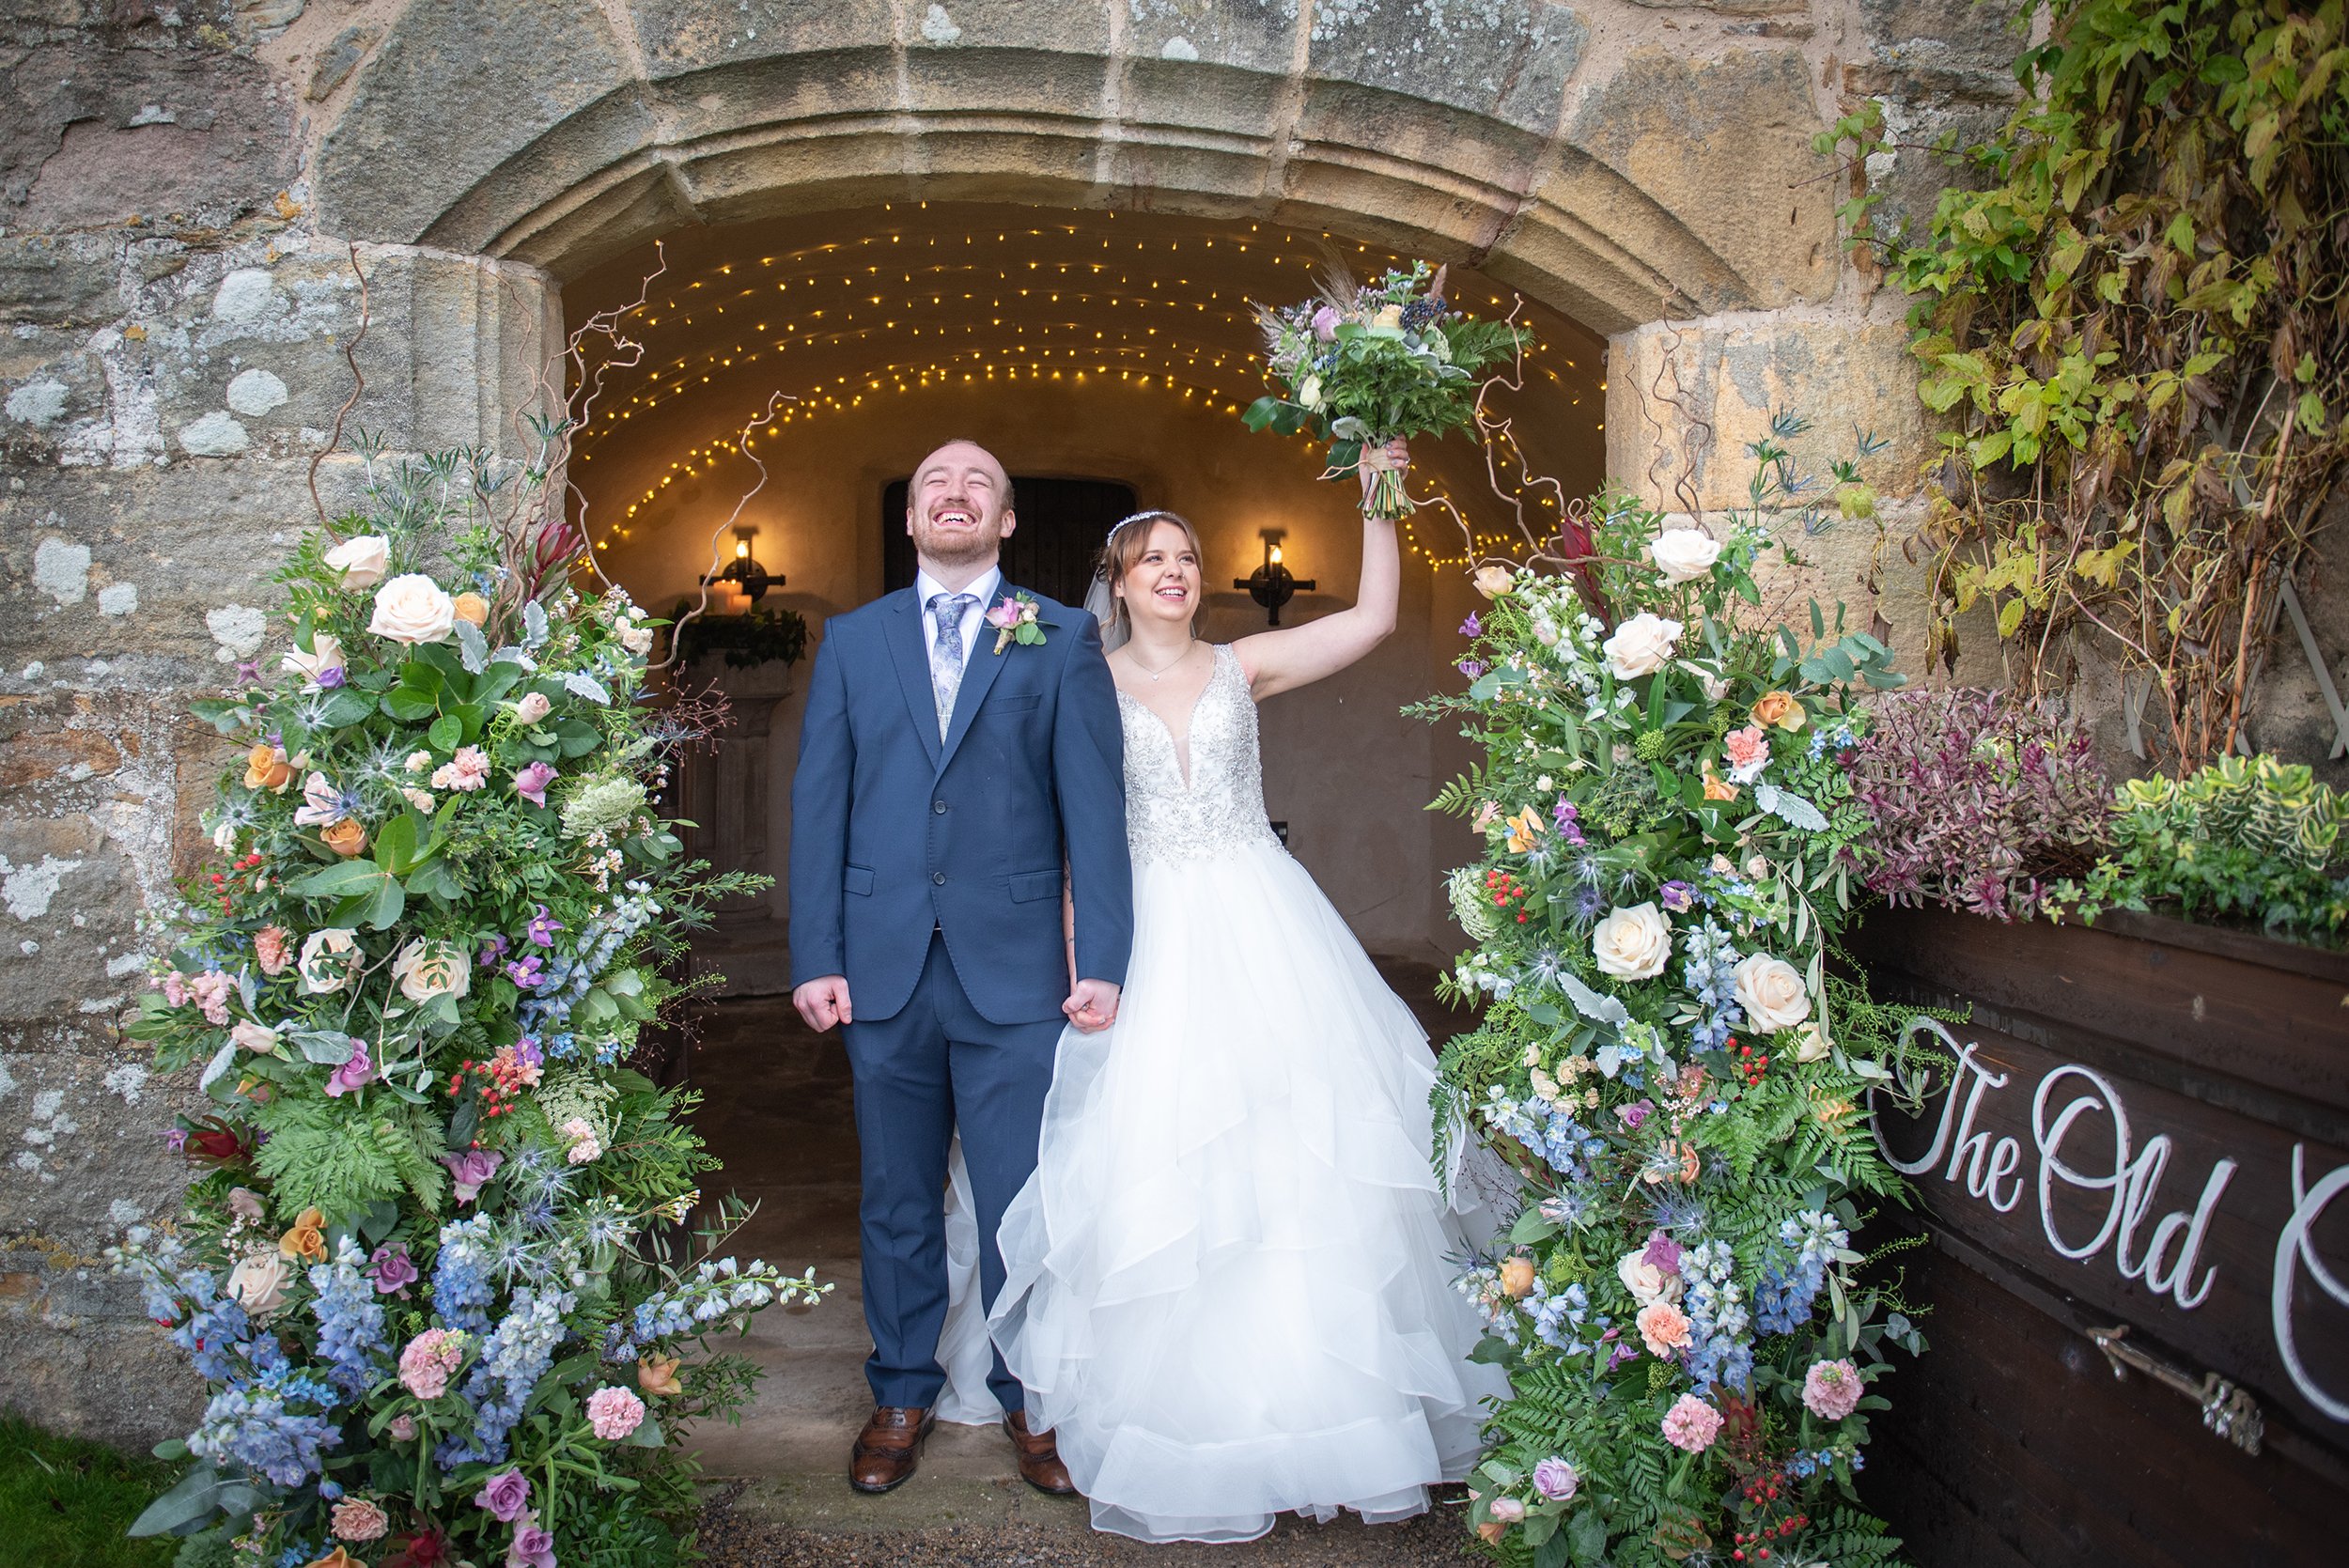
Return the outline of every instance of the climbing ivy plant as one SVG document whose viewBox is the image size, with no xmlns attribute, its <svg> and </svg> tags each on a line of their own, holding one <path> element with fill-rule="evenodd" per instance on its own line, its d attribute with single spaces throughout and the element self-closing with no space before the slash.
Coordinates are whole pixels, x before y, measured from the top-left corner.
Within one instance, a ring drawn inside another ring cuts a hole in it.
<svg viewBox="0 0 2349 1568">
<path fill-rule="evenodd" d="M 2186 770 L 2238 745 L 2244 703 L 2283 582 L 2294 569 L 2349 446 L 2349 63 L 2341 0 L 2042 0 L 2046 37 L 2017 59 L 2022 100 L 1997 137 L 1950 155 L 1967 173 L 1942 194 L 1926 234 L 1886 239 L 1870 232 L 1875 194 L 1862 190 L 1843 210 L 1854 235 L 1910 293 L 1923 401 L 1951 419 L 1931 520 L 1915 546 L 1929 559 L 1935 655 L 1954 660 L 1960 614 L 1990 606 L 2013 678 L 2027 691 L 2068 685 L 2084 646 L 2151 675 L 2156 698 L 2146 706 L 2171 767 Z M 1887 147 L 1880 111 L 1870 103 L 1821 139 L 1863 160 Z"/>
</svg>

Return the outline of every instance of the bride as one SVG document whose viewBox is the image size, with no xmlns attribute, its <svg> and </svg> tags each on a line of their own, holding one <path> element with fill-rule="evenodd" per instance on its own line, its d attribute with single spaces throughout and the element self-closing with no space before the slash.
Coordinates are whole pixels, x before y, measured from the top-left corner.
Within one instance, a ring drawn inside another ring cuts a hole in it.
<svg viewBox="0 0 2349 1568">
<path fill-rule="evenodd" d="M 1255 703 L 1337 673 L 1366 654 L 1393 629 L 1400 574 L 1394 523 L 1366 517 L 1358 604 L 1315 622 L 1210 645 L 1192 635 L 1203 589 L 1198 536 L 1176 515 L 1148 511 L 1119 523 L 1105 544 L 1102 573 L 1114 613 L 1110 661 L 1124 723 L 1128 841 L 1134 866 L 1134 955 L 1117 1023 L 1103 1033 L 1063 1033 L 1034 1172 L 999 1231 L 1007 1273 L 989 1325 L 1037 1428 L 1050 1428 L 1097 1528 L 1148 1541 L 1253 1539 L 1283 1511 L 1388 1522 L 1424 1511 L 1429 1484 L 1464 1477 L 1477 1451 L 1480 1400 L 1504 1391 L 1497 1372 L 1464 1359 L 1478 1332 L 1472 1311 L 1449 1286 L 1459 1240 L 1430 1167 L 1432 1064 L 1423 1031 L 1266 820 Z M 941 1347 L 959 1394 L 987 1365 L 967 1283 Z M 1362 478 L 1408 460 L 1398 442 L 1367 454 Z"/>
</svg>

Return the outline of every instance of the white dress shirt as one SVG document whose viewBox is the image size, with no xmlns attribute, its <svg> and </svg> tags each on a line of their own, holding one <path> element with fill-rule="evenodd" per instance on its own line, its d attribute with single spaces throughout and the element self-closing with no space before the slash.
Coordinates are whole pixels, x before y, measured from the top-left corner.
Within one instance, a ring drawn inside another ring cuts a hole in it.
<svg viewBox="0 0 2349 1568">
<path fill-rule="evenodd" d="M 999 565 L 990 567 L 983 574 L 958 592 L 975 596 L 975 601 L 964 609 L 961 623 L 961 644 L 966 671 L 977 650 L 974 638 L 983 627 L 983 614 L 1002 594 L 1003 574 Z M 938 640 L 938 618 L 927 609 L 932 597 L 949 591 L 926 571 L 918 571 L 914 587 L 921 614 L 926 654 L 934 660 Z"/>
</svg>

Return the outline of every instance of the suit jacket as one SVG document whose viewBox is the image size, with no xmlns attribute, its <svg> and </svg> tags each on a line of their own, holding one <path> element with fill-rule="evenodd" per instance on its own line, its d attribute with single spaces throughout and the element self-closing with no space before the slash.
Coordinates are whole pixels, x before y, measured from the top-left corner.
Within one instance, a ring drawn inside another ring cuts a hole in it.
<svg viewBox="0 0 2349 1568">
<path fill-rule="evenodd" d="M 883 1020 L 903 1008 L 919 979 L 934 928 L 942 931 L 957 976 L 976 1011 L 1003 1025 L 1057 1017 L 1068 989 L 1061 913 L 1064 867 L 1074 885 L 1078 975 L 1123 985 L 1131 945 L 1131 874 L 1125 823 L 1121 722 L 1095 617 L 1036 595 L 1046 642 L 994 651 L 994 629 L 979 623 L 945 738 L 939 736 L 920 603 L 910 587 L 828 621 L 814 665 L 794 783 L 789 886 L 793 984 L 833 973 L 846 976 L 856 1018 Z"/>
</svg>

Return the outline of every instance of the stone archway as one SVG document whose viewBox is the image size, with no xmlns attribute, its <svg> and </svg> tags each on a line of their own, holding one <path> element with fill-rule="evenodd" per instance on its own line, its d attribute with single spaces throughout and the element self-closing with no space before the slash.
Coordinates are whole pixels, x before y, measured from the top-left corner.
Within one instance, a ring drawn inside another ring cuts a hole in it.
<svg viewBox="0 0 2349 1568">
<path fill-rule="evenodd" d="M 1626 478 L 1685 470 L 1706 506 L 1735 499 L 1744 478 L 1687 449 L 1691 429 L 1731 454 L 1781 405 L 1805 406 L 1825 427 L 1868 426 L 1907 458 L 1922 442 L 1896 310 L 1868 299 L 1840 256 L 1833 164 L 1811 147 L 1851 90 L 1897 88 L 1908 62 L 1937 62 L 1901 106 L 1909 125 L 1932 125 L 1981 90 L 1965 73 L 1976 28 L 1872 0 L 1855 15 L 1805 0 L 1256 0 L 1223 6 L 1198 0 L 863 0 L 821 7 L 756 0 L 720 9 L 681 0 L 459 0 L 397 9 L 366 60 L 327 97 L 314 141 L 310 190 L 324 232 L 524 263 L 559 284 L 661 233 L 913 198 L 1146 210 L 1335 228 L 1413 254 L 1469 263 L 1613 340 L 1609 469 Z M 1679 363 L 1670 411 L 1642 411 L 1667 354 Z"/>
</svg>

